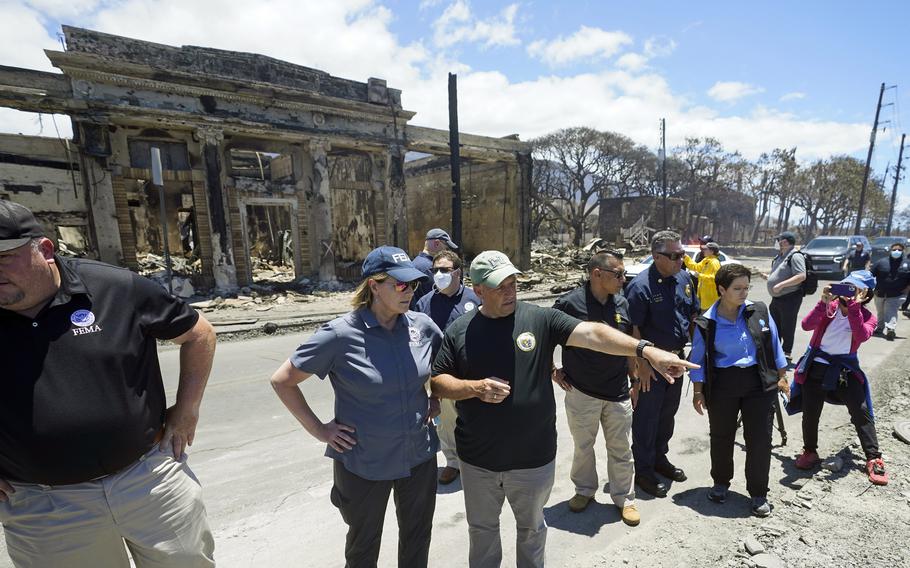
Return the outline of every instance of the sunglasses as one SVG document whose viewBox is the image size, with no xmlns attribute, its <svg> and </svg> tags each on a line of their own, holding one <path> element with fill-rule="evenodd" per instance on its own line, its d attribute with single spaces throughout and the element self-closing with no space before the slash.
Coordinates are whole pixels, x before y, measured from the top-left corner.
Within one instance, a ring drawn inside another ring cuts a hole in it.
<svg viewBox="0 0 910 568">
<path fill-rule="evenodd" d="M 628 272 L 621 270 L 597 269 L 602 272 L 614 274 L 613 275 L 618 279 L 626 278 Z"/>
<path fill-rule="evenodd" d="M 436 273 L 440 272 L 443 273 L 447 273 L 445 274 L 458 270 L 458 268 L 456 267 L 436 267 L 432 268 L 432 273 Z"/>
<path fill-rule="evenodd" d="M 670 260 L 675 262 L 681 259 L 686 255 L 682 252 L 671 253 L 659 252 L 657 254 L 664 256 Z"/>
<path fill-rule="evenodd" d="M 396 291 L 400 293 L 404 293 L 409 289 L 414 292 L 418 288 L 419 284 L 418 280 L 407 282 L 396 282 L 393 286 Z"/>
</svg>

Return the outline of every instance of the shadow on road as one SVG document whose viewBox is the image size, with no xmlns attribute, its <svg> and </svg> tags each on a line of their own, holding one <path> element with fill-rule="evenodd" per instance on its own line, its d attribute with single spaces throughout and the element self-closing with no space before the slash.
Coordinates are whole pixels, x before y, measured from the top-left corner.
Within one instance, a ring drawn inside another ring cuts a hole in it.
<svg viewBox="0 0 910 568">
<path fill-rule="evenodd" d="M 581 513 L 573 513 L 568 508 L 568 500 L 544 508 L 544 515 L 548 527 L 586 536 L 592 537 L 598 534 L 604 525 L 621 522 L 621 514 L 617 507 L 611 503 L 607 504 L 594 501 Z"/>
<path fill-rule="evenodd" d="M 726 502 L 722 504 L 715 503 L 707 499 L 709 487 L 691 489 L 672 495 L 672 499 L 675 504 L 688 508 L 704 516 L 727 518 L 743 518 L 751 516 L 751 499 L 734 491 L 729 491 Z"/>
</svg>

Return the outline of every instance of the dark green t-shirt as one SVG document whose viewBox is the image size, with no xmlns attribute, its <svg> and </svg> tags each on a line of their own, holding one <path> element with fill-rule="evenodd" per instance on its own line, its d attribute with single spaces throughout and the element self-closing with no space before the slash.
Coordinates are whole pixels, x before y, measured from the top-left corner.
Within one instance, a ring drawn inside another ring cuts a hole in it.
<svg viewBox="0 0 910 568">
<path fill-rule="evenodd" d="M 492 319 L 475 310 L 454 321 L 446 330 L 442 345 L 433 365 L 433 375 L 448 374 L 463 380 L 477 380 L 489 377 L 504 379 L 511 385 L 511 393 L 502 403 L 492 404 L 473 398 L 456 402 L 458 416 L 455 431 L 457 451 L 460 459 L 472 465 L 493 471 L 502 471 L 540 467 L 556 458 L 555 400 L 551 376 L 553 352 L 557 344 L 565 344 L 574 329 L 581 321 L 555 309 L 517 302 L 515 313 L 508 317 Z"/>
</svg>

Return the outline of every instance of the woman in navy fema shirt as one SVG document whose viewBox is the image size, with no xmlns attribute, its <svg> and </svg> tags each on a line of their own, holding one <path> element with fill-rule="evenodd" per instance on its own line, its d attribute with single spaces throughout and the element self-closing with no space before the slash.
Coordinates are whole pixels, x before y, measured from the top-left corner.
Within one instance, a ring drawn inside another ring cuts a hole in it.
<svg viewBox="0 0 910 568">
<path fill-rule="evenodd" d="M 714 483 L 707 497 L 717 503 L 725 503 L 733 474 L 733 454 L 738 418 L 741 413 L 746 451 L 746 488 L 751 498 L 752 515 L 766 518 L 772 511 L 767 498 L 772 441 L 769 417 L 778 390 L 789 392 L 789 386 L 786 380 L 787 362 L 779 340 L 776 326 L 765 303 L 747 301 L 751 277 L 750 269 L 738 264 L 722 266 L 714 277 L 720 298 L 694 321 L 696 328 L 689 360 L 702 366 L 689 372 L 693 386 L 693 405 L 700 415 L 707 408 L 710 432 L 711 475 Z"/>
<path fill-rule="evenodd" d="M 418 282 L 426 276 L 415 268 L 404 250 L 386 246 L 372 250 L 362 265 L 363 280 L 353 296 L 353 311 L 322 326 L 272 376 L 271 383 L 282 402 L 312 436 L 327 444 L 326 455 L 334 460 L 334 484 L 330 496 L 348 527 L 345 549 L 346 566 L 377 566 L 383 522 L 390 493 L 394 490 L 399 526 L 399 567 L 427 567 L 436 492 L 436 454 L 439 443 L 431 421 L 439 412 L 439 400 L 429 397 L 425 386 L 430 376 L 431 358 L 438 347 L 443 334 L 427 315 L 407 310 Z M 335 395 L 335 417 L 324 424 L 310 408 L 298 385 L 311 376 L 330 379 Z"/>
</svg>

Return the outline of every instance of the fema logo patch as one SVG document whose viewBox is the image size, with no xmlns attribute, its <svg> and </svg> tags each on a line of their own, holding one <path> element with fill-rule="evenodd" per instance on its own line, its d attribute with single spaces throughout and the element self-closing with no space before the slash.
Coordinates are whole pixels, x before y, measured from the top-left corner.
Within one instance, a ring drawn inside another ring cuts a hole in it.
<svg viewBox="0 0 910 568">
<path fill-rule="evenodd" d="M 465 311 L 468 312 L 474 310 L 476 306 L 473 302 L 466 302 L 464 306 Z"/>
<path fill-rule="evenodd" d="M 536 346 L 536 339 L 533 333 L 529 332 L 525 332 L 516 337 L 516 343 L 519 348 L 520 349 L 525 352 L 529 352 L 533 350 Z"/>
<path fill-rule="evenodd" d="M 409 334 L 409 338 L 411 343 L 418 343 L 421 338 L 421 334 L 419 329 L 414 327 L 408 327 Z"/>
<path fill-rule="evenodd" d="M 71 314 L 70 319 L 72 324 L 78 327 L 88 327 L 95 323 L 96 317 L 90 310 L 81 309 L 76 311 Z"/>
</svg>

